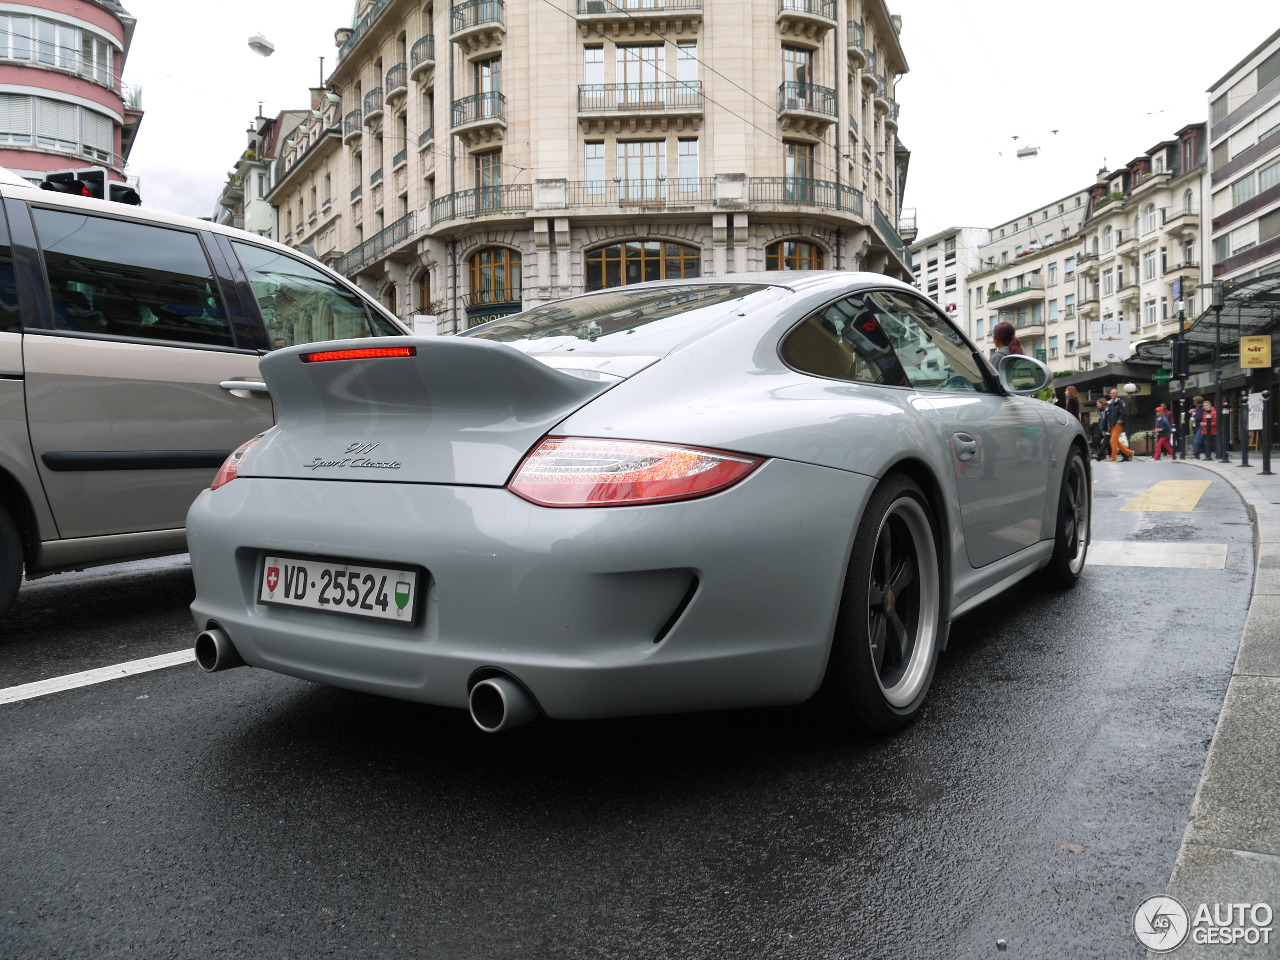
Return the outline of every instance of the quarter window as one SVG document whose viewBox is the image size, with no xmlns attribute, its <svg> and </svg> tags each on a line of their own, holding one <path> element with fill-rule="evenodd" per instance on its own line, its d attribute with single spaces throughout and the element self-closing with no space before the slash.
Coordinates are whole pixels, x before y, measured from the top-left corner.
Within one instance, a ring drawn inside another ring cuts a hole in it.
<svg viewBox="0 0 1280 960">
<path fill-rule="evenodd" d="M 54 310 L 54 330 L 228 347 L 234 345 L 230 325 L 201 245 L 195 234 L 148 225 L 33 207 L 32 213 L 43 251 Z"/>
<path fill-rule="evenodd" d="M 362 300 L 354 293 L 323 273 L 291 257 L 272 250 L 238 242 L 232 243 L 249 279 L 261 310 L 272 349 L 319 341 L 400 334 L 400 330 L 382 316 L 367 310 Z"/>
</svg>

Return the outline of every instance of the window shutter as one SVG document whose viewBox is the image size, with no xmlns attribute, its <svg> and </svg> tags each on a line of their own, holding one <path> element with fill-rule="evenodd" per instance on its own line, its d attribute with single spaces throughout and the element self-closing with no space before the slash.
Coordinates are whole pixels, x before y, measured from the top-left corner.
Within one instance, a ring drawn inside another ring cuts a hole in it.
<svg viewBox="0 0 1280 960">
<path fill-rule="evenodd" d="M 0 134 L 5 134 L 29 137 L 31 130 L 31 97 L 27 96 L 7 94 L 0 94 Z"/>
<path fill-rule="evenodd" d="M 37 136 L 55 140 L 62 144 L 77 144 L 79 140 L 79 119 L 78 106 L 42 98 L 36 98 L 36 108 L 35 115 Z"/>
<path fill-rule="evenodd" d="M 110 153 L 113 152 L 113 140 L 114 124 L 112 119 L 103 115 L 84 108 L 82 112 L 83 136 L 84 145 Z"/>
</svg>

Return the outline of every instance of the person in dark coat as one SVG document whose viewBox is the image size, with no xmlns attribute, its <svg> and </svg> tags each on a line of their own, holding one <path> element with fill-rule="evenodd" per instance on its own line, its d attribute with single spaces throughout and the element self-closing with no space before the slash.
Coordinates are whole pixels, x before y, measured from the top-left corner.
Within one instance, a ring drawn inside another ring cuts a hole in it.
<svg viewBox="0 0 1280 960">
<path fill-rule="evenodd" d="M 1070 385 L 1065 388 L 1065 404 L 1067 412 L 1072 416 L 1078 420 L 1080 419 L 1080 404 L 1078 396 L 1078 391 L 1074 385 Z"/>
<path fill-rule="evenodd" d="M 1153 460 L 1159 460 L 1162 451 L 1167 451 L 1170 459 L 1175 459 L 1171 441 L 1172 433 L 1172 424 L 1165 407 L 1161 405 L 1156 408 L 1155 432 L 1157 437 L 1154 451 Z"/>
</svg>

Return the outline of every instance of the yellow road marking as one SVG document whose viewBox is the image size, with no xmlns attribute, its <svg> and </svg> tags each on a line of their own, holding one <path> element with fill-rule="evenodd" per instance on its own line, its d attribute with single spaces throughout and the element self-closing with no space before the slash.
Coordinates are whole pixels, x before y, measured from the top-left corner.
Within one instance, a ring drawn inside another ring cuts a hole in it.
<svg viewBox="0 0 1280 960">
<path fill-rule="evenodd" d="M 1213 482 L 1209 480 L 1170 480 L 1158 482 L 1121 508 L 1122 511 L 1152 511 L 1189 512 L 1193 510 L 1204 493 Z"/>
</svg>

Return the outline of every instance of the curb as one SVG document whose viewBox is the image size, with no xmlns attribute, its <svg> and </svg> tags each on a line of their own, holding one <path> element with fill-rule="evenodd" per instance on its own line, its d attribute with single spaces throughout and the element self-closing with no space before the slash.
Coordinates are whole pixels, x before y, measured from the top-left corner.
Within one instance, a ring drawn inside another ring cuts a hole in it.
<svg viewBox="0 0 1280 960">
<path fill-rule="evenodd" d="M 1225 479 L 1243 501 L 1253 529 L 1255 571 L 1246 622 L 1229 683 L 1166 892 L 1194 915 L 1200 904 L 1267 903 L 1280 914 L 1280 505 L 1271 503 L 1238 465 L 1181 460 Z M 1270 944 L 1238 945 L 1202 944 L 1189 939 L 1175 951 L 1178 958 L 1275 957 L 1280 949 L 1280 930 L 1273 925 Z"/>
</svg>

